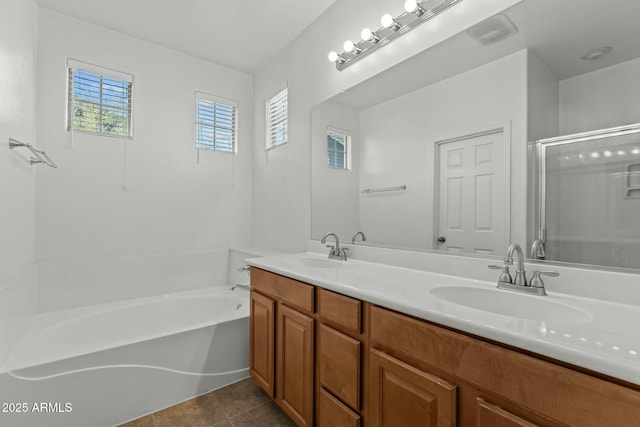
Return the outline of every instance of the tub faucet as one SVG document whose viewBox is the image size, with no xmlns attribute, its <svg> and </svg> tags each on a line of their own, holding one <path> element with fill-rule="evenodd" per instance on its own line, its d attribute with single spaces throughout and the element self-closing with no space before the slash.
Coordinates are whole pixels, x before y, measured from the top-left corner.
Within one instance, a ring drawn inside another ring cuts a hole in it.
<svg viewBox="0 0 640 427">
<path fill-rule="evenodd" d="M 355 244 L 355 242 L 358 236 L 361 236 L 363 242 L 367 240 L 365 235 L 363 231 L 359 231 L 355 233 L 352 238 L 352 244 Z"/>
<path fill-rule="evenodd" d="M 235 291 L 236 287 L 237 288 L 243 289 L 248 291 L 251 290 L 251 286 L 250 285 L 238 284 L 234 284 L 231 288 L 232 291 Z"/>
<path fill-rule="evenodd" d="M 329 259 L 339 259 L 345 261 L 347 260 L 346 252 L 349 248 L 341 248 L 339 244 L 339 239 L 336 233 L 329 232 L 325 234 L 321 240 L 321 243 L 325 244 L 328 237 L 332 236 L 335 240 L 335 245 L 329 245 L 331 244 L 325 245 L 330 248 Z"/>
<path fill-rule="evenodd" d="M 528 286 L 526 277 L 526 273 L 524 269 L 524 257 L 523 252 L 520 246 L 516 243 L 512 243 L 507 250 L 504 260 L 504 264 L 509 265 L 513 265 L 513 253 L 515 252 L 518 259 L 516 274 L 513 284 L 523 286 Z"/>
</svg>

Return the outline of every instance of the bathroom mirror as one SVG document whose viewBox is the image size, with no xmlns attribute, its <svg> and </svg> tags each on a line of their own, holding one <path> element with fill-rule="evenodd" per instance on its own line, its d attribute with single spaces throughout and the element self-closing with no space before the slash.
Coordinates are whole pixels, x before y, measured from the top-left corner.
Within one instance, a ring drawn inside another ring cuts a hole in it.
<svg viewBox="0 0 640 427">
<path fill-rule="evenodd" d="M 502 255 L 509 242 L 519 242 L 527 253 L 539 235 L 535 197 L 540 187 L 532 167 L 536 152 L 530 141 L 640 122 L 640 84 L 636 81 L 640 71 L 640 27 L 634 19 L 640 15 L 640 1 L 620 0 L 605 5 L 595 0 L 523 0 L 483 26 L 465 31 L 312 108 L 312 239 L 319 239 L 330 230 L 349 242 L 356 231 L 364 231 L 368 245 L 427 251 L 445 251 L 457 254 Z M 496 43 L 482 44 L 482 40 L 507 30 L 510 22 L 518 29 L 516 33 Z M 582 263 L 617 266 L 596 256 Z M 574 258 L 557 257 L 559 261 L 581 262 Z M 553 261 L 553 250 L 546 258 Z"/>
</svg>

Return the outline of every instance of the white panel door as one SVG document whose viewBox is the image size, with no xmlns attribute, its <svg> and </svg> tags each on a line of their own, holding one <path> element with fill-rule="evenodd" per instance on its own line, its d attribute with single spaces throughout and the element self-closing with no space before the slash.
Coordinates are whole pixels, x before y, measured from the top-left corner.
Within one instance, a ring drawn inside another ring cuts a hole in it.
<svg viewBox="0 0 640 427">
<path fill-rule="evenodd" d="M 437 144 L 438 156 L 438 198 L 437 202 L 438 224 L 436 228 L 436 248 L 456 252 L 472 252 L 482 254 L 502 253 L 505 248 L 508 223 L 506 202 L 508 185 L 505 172 L 504 131 L 495 132 Z"/>
</svg>

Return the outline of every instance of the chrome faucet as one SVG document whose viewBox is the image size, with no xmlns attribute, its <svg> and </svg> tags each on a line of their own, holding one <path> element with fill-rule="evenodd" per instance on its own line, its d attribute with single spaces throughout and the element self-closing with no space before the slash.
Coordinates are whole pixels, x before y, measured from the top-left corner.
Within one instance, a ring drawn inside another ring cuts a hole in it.
<svg viewBox="0 0 640 427">
<path fill-rule="evenodd" d="M 508 247 L 504 260 L 504 264 L 509 265 L 513 265 L 513 255 L 514 250 L 518 259 L 516 274 L 513 284 L 517 285 L 526 286 L 528 285 L 526 277 L 526 273 L 524 269 L 524 257 L 523 252 L 521 248 L 518 244 L 514 243 Z"/>
<path fill-rule="evenodd" d="M 489 269 L 497 269 L 502 270 L 501 274 L 498 280 L 497 288 L 543 296 L 547 295 L 541 275 L 557 277 L 560 273 L 553 271 L 546 271 L 534 270 L 532 281 L 528 283 L 526 277 L 526 273 L 524 269 L 524 257 L 522 249 L 519 245 L 514 243 L 508 247 L 504 260 L 505 266 L 489 265 Z M 518 259 L 516 274 L 513 280 L 509 272 L 509 266 L 513 264 L 514 251 Z"/>
<path fill-rule="evenodd" d="M 536 239 L 533 243 L 531 249 L 531 257 L 535 259 L 545 259 L 546 255 L 544 242 L 542 240 Z"/>
<path fill-rule="evenodd" d="M 361 236 L 363 242 L 367 240 L 365 235 L 363 231 L 359 231 L 355 233 L 352 238 L 352 244 L 355 244 L 355 242 L 358 236 Z"/>
<path fill-rule="evenodd" d="M 339 259 L 345 261 L 347 260 L 346 252 L 349 248 L 341 248 L 339 243 L 339 239 L 336 233 L 329 232 L 325 234 L 321 240 L 321 243 L 325 244 L 328 237 L 332 236 L 335 240 L 335 245 L 325 245 L 330 248 L 329 259 Z"/>
</svg>

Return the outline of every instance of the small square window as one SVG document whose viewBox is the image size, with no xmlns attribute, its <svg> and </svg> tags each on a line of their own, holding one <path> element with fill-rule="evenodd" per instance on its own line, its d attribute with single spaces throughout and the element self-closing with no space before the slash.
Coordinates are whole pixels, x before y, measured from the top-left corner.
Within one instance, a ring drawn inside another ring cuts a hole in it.
<svg viewBox="0 0 640 427">
<path fill-rule="evenodd" d="M 225 152 L 233 153 L 237 152 L 237 126 L 238 104 L 236 101 L 228 100 L 199 92 L 196 93 L 195 114 L 195 147 L 199 149 L 207 149 Z"/>
<path fill-rule="evenodd" d="M 351 137 L 348 131 L 333 129 L 327 129 L 327 163 L 328 167 L 336 169 L 349 170 L 351 169 Z"/>
<path fill-rule="evenodd" d="M 266 102 L 266 150 L 288 143 L 288 89 L 286 88 Z"/>
<path fill-rule="evenodd" d="M 68 97 L 67 130 L 84 132 L 110 136 L 132 137 L 132 92 L 133 76 L 131 75 L 91 65 L 69 60 L 68 75 Z"/>
</svg>

